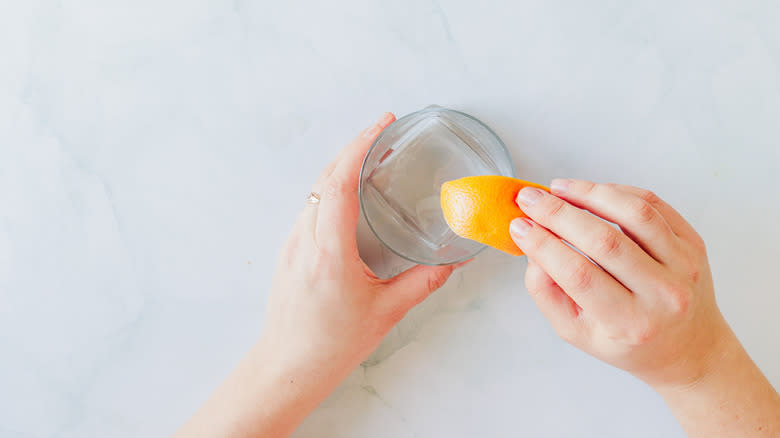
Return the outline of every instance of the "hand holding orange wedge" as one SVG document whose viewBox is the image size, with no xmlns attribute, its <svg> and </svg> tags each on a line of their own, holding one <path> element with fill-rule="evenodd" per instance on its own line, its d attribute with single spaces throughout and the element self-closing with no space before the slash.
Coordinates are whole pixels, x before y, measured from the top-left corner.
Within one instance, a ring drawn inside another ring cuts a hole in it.
<svg viewBox="0 0 780 438">
<path fill-rule="evenodd" d="M 446 182 L 441 187 L 441 205 L 446 221 L 453 232 L 462 237 L 480 242 L 513 255 L 525 254 L 516 246 L 509 233 L 509 225 L 513 219 L 526 216 L 518 206 L 515 200 L 518 193 L 523 187 L 530 186 L 549 191 L 547 187 L 538 184 L 504 176 L 489 175 L 468 177 Z"/>
</svg>

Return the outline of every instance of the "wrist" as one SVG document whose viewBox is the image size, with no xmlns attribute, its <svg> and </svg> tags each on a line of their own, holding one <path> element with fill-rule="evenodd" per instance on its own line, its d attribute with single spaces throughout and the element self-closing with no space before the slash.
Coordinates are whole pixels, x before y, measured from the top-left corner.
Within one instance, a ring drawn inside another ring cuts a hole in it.
<svg viewBox="0 0 780 438">
<path fill-rule="evenodd" d="M 752 362 L 734 333 L 724 320 L 719 330 L 713 330 L 713 338 L 708 346 L 699 357 L 695 357 L 684 361 L 683 366 L 689 368 L 680 374 L 682 378 L 676 379 L 662 380 L 656 383 L 649 385 L 664 398 L 671 397 L 681 394 L 689 393 L 714 384 L 718 384 L 732 375 L 734 371 L 744 367 L 746 363 L 752 364 Z"/>
<path fill-rule="evenodd" d="M 662 397 L 687 434 L 692 437 L 775 436 L 780 432 L 780 397 L 747 353 L 730 329 L 709 356 L 708 366 L 697 378 L 683 385 L 660 385 L 653 387 Z"/>
<path fill-rule="evenodd" d="M 258 341 L 242 359 L 236 367 L 198 411 L 182 428 L 176 436 L 267 436 L 284 437 L 289 436 L 310 411 L 305 404 L 301 406 L 298 402 L 301 397 L 287 377 L 284 367 L 280 365 L 268 351 L 263 343 Z"/>
<path fill-rule="evenodd" d="M 310 370 L 300 366 L 280 355 L 277 347 L 261 339 L 248 352 L 233 371 L 185 428 L 189 426 L 192 431 L 197 430 L 208 435 L 253 436 L 267 436 L 284 437 L 289 436 L 306 417 L 329 393 L 330 389 L 325 383 L 317 381 Z"/>
<path fill-rule="evenodd" d="M 354 367 L 345 367 L 337 357 L 319 358 L 311 352 L 296 354 L 262 336 L 250 351 L 245 359 L 248 368 L 254 370 L 256 382 L 269 397 L 263 397 L 267 402 L 275 405 L 278 410 L 293 407 L 293 411 L 302 415 L 301 420 L 326 398 L 349 374 Z"/>
</svg>

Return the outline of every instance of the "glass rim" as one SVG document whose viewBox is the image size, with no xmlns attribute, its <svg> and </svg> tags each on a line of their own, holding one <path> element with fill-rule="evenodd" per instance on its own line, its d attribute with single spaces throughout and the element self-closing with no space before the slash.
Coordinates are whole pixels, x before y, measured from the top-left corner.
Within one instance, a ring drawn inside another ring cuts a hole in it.
<svg viewBox="0 0 780 438">
<path fill-rule="evenodd" d="M 372 224 L 370 219 L 366 211 L 365 204 L 363 200 L 363 178 L 366 167 L 367 160 L 371 153 L 376 147 L 388 128 L 401 121 L 427 112 L 442 111 L 453 112 L 473 120 L 486 129 L 498 142 L 501 147 L 501 151 L 510 165 L 510 177 L 516 178 L 516 173 L 513 161 L 508 149 L 502 139 L 486 124 L 475 117 L 461 111 L 435 105 L 430 105 L 422 109 L 406 114 L 389 125 L 376 137 L 367 151 L 362 161 L 359 176 L 358 192 L 357 193 L 360 207 L 360 211 L 372 233 L 384 247 L 405 260 L 418 264 L 430 266 L 443 266 L 461 263 L 471 259 L 475 257 L 487 248 L 487 245 L 481 243 L 479 248 L 468 256 L 451 262 L 441 263 L 432 263 L 418 260 L 401 252 L 390 245 L 381 237 Z"/>
</svg>

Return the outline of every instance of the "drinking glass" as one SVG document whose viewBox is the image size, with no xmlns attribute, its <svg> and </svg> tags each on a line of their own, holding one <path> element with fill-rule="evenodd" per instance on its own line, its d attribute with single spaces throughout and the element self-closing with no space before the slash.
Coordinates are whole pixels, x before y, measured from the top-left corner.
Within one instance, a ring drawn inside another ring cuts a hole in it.
<svg viewBox="0 0 780 438">
<path fill-rule="evenodd" d="M 511 158 L 503 142 L 488 126 L 468 114 L 434 105 L 400 118 L 381 133 L 370 148 L 362 165 L 359 188 L 361 210 L 369 227 L 382 244 L 398 255 L 415 263 L 431 265 L 443 265 L 457 263 L 470 259 L 486 247 L 477 242 L 459 237 L 451 231 L 444 219 L 440 203 L 441 183 L 466 176 L 493 175 L 515 176 Z"/>
</svg>

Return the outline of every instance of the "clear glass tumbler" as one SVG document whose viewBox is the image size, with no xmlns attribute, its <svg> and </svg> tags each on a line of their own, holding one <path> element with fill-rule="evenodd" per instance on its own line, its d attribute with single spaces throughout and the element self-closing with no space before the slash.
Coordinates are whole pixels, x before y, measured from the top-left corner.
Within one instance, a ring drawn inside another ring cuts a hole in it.
<svg viewBox="0 0 780 438">
<path fill-rule="evenodd" d="M 365 157 L 360 174 L 359 197 L 362 211 L 371 230 L 382 243 L 399 256 L 416 263 L 431 265 L 443 265 L 469 260 L 485 248 L 483 244 L 456 236 L 449 228 L 443 216 L 440 204 L 440 187 L 446 181 L 468 176 L 493 175 L 515 176 L 511 158 L 503 142 L 488 126 L 468 114 L 436 106 L 430 106 L 422 110 L 402 117 L 388 127 L 378 136 Z"/>
</svg>

